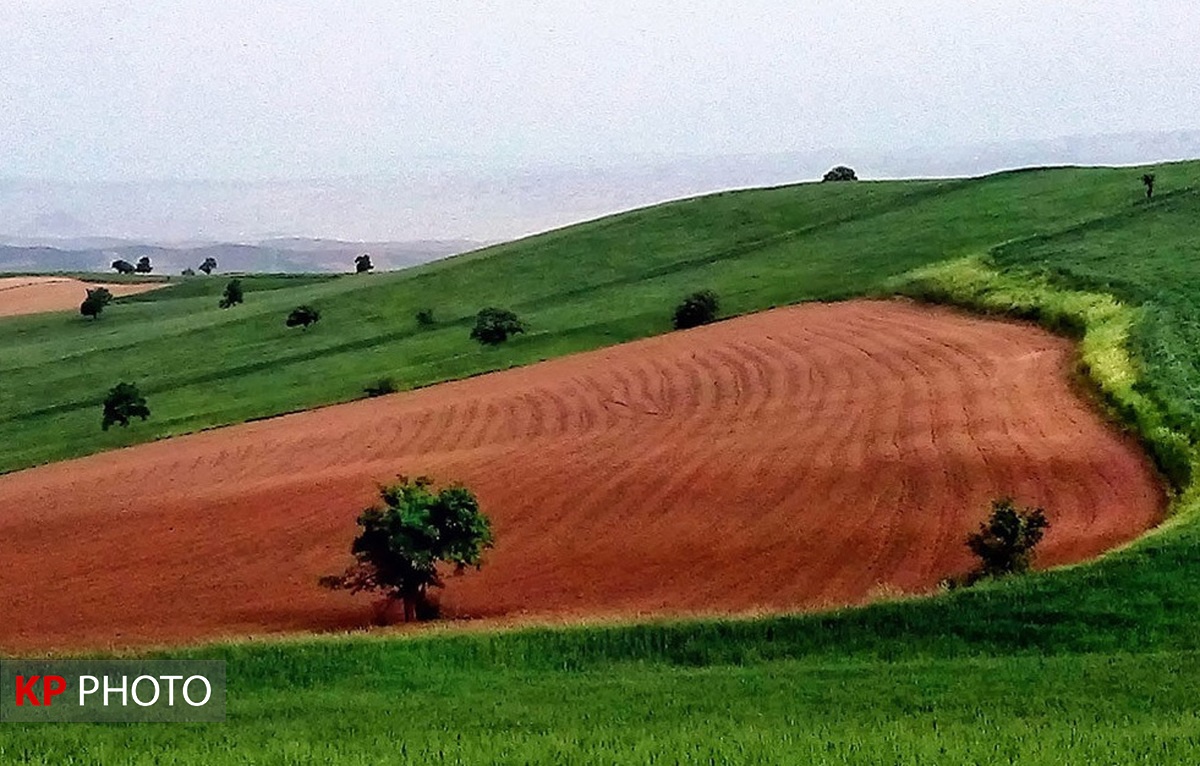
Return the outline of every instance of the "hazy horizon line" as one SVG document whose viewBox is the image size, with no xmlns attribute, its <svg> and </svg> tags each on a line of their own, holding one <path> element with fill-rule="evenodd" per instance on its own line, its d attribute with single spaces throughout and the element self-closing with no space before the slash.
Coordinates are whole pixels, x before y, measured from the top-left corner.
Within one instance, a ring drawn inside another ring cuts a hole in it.
<svg viewBox="0 0 1200 766">
<path fill-rule="evenodd" d="M 411 161 L 409 171 L 286 176 L 244 176 L 112 177 L 82 180 L 44 176 L 0 176 L 0 183 L 88 186 L 188 185 L 239 186 L 299 184 L 338 181 L 404 181 L 412 174 L 457 176 L 474 173 L 481 176 L 580 171 L 615 171 L 691 162 L 796 157 L 815 158 L 828 154 L 831 165 L 853 163 L 855 153 L 873 158 L 892 155 L 940 150 L 958 152 L 974 149 L 993 149 L 1081 140 L 1110 140 L 1193 136 L 1200 139 L 1200 126 L 1170 129 L 1058 134 L 1039 137 L 991 140 L 939 145 L 915 144 L 893 147 L 884 146 L 830 147 L 802 150 L 774 150 L 751 152 L 636 152 L 607 155 L 603 161 L 581 161 L 565 158 L 533 158 L 523 161 L 463 153 L 423 155 Z M 890 176 L 889 180 L 932 177 L 973 177 L 972 175 Z M 1096 167 L 1137 166 L 1140 162 L 1087 164 Z M 983 173 L 1002 172 L 1003 168 Z"/>
</svg>

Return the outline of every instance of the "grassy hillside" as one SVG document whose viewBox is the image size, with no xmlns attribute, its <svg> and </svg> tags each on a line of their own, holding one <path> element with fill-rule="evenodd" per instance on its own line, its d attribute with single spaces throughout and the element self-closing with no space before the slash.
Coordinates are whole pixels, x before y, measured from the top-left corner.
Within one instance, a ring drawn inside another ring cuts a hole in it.
<svg viewBox="0 0 1200 766">
<path fill-rule="evenodd" d="M 223 312 L 216 305 L 224 279 L 199 279 L 114 304 L 97 323 L 66 313 L 0 321 L 0 472 L 145 440 L 358 397 L 364 385 L 386 373 L 408 388 L 667 331 L 672 307 L 684 294 L 703 287 L 719 292 L 725 313 L 741 313 L 792 302 L 842 298 L 878 289 L 888 279 L 922 264 L 975 252 L 1011 240 L 1061 231 L 1094 219 L 1138 210 L 1139 188 L 1135 170 L 1067 170 L 1009 173 L 978 180 L 810 185 L 724 194 L 632 212 L 404 272 L 291 283 L 278 278 L 246 279 L 247 303 Z M 100 403 L 106 389 L 120 381 L 136 381 L 148 398 L 154 416 L 148 422 L 104 433 L 99 430 Z M 530 333 L 499 349 L 482 349 L 467 338 L 472 315 L 487 304 L 514 308 L 529 322 Z M 311 302 L 322 311 L 322 322 L 308 332 L 287 329 L 282 322 L 290 307 Z M 1164 193 L 1200 178 L 1200 165 L 1186 164 L 1160 169 Z M 421 330 L 413 318 L 420 308 L 432 308 L 440 324 Z"/>
<path fill-rule="evenodd" d="M 1186 486 L 1172 520 L 1156 533 L 1097 562 L 925 599 L 824 615 L 385 639 L 360 636 L 208 647 L 190 653 L 229 661 L 231 722 L 222 725 L 91 727 L 8 726 L 0 730 L 0 762 L 283 763 L 541 763 L 1195 763 L 1200 757 L 1200 616 L 1200 495 Z M 893 276 L 928 265 L 914 291 L 1027 315 L 1086 332 L 1093 372 L 1136 407 L 1124 417 L 1154 419 L 1187 442 L 1200 436 L 1200 288 L 1194 223 L 1200 210 L 1200 163 L 1157 169 L 1163 196 L 1150 204 L 1138 200 L 1140 170 L 1042 171 L 958 182 L 797 188 L 729 195 L 631 214 L 363 286 L 348 279 L 261 295 L 284 306 L 304 295 L 411 295 L 412 284 L 459 285 L 459 294 L 492 289 L 468 276 L 474 269 L 543 258 L 564 269 L 557 285 L 514 271 L 526 298 L 509 301 L 534 318 L 538 333 L 494 354 L 470 348 L 463 324 L 424 337 L 397 330 L 389 349 L 431 343 L 428 369 L 408 356 L 391 368 L 412 383 L 454 358 L 464 371 L 666 329 L 666 303 L 691 286 L 713 286 L 735 312 L 791 300 L 891 289 Z M 288 365 L 356 359 L 368 352 L 352 348 Z M 637 240 L 654 253 L 636 257 L 605 248 Z M 1097 299 L 1117 312 L 1118 333 L 1109 336 L 1111 313 L 1088 313 Z M 966 273 L 952 262 L 969 255 L 973 266 Z M 744 239 L 739 214 L 758 236 Z M 144 306 L 167 306 L 168 292 Z"/>
</svg>

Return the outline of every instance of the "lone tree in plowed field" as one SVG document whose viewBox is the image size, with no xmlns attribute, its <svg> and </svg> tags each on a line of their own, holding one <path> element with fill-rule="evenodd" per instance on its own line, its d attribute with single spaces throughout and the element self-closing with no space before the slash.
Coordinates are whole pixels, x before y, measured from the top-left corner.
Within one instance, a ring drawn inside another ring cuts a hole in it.
<svg viewBox="0 0 1200 766">
<path fill-rule="evenodd" d="M 457 574 L 469 567 L 480 568 L 484 550 L 493 546 L 493 538 L 489 520 L 480 510 L 476 497 L 465 487 L 453 485 L 434 492 L 430 478 L 421 477 L 411 481 L 401 476 L 400 483 L 380 488 L 381 504 L 365 509 L 357 520 L 362 530 L 350 548 L 356 560 L 343 574 L 321 577 L 320 584 L 327 588 L 348 590 L 354 593 L 365 591 L 381 591 L 389 603 L 400 601 L 403 605 L 405 622 L 433 615 L 428 590 L 444 584 L 438 571 L 439 564 L 453 565 Z"/>
<path fill-rule="evenodd" d="M 1018 508 L 1010 497 L 993 501 L 989 520 L 981 525 L 980 530 L 967 538 L 967 546 L 980 558 L 980 567 L 967 578 L 969 583 L 984 578 L 1026 573 L 1029 569 L 1034 548 L 1041 540 L 1049 524 L 1042 508 Z"/>
<path fill-rule="evenodd" d="M 151 414 L 146 401 L 135 384 L 121 382 L 109 391 L 104 401 L 103 410 L 102 429 L 106 431 L 115 423 L 126 428 L 133 417 L 138 417 L 144 421 Z"/>
</svg>

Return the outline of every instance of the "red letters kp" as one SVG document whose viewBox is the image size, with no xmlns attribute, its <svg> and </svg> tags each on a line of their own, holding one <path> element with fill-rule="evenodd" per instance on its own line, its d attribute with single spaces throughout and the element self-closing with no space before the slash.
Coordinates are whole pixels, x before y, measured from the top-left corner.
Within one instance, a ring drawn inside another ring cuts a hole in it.
<svg viewBox="0 0 1200 766">
<path fill-rule="evenodd" d="M 16 706 L 24 706 L 27 702 L 33 706 L 51 706 L 53 697 L 63 693 L 66 689 L 66 679 L 61 676 L 35 676 L 26 677 L 17 675 L 16 680 Z M 42 695 L 39 700 L 36 687 L 40 678 L 41 683 Z"/>
</svg>

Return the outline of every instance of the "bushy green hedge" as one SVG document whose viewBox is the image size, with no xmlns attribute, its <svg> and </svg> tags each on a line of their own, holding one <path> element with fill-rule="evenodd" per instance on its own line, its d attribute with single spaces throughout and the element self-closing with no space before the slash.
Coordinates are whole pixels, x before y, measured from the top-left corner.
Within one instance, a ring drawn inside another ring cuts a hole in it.
<svg viewBox="0 0 1200 766">
<path fill-rule="evenodd" d="M 1140 370 L 1129 352 L 1130 333 L 1138 319 L 1138 311 L 1107 294 L 1058 288 L 1036 275 L 997 270 L 982 257 L 970 257 L 914 270 L 893 282 L 895 292 L 920 300 L 957 305 L 975 310 L 1031 320 L 1050 330 L 1079 339 L 1079 372 L 1092 383 L 1121 422 L 1134 430 L 1173 489 L 1182 495 L 1192 491 L 1198 452 L 1187 435 L 1167 425 L 1166 408 L 1138 390 Z"/>
</svg>

